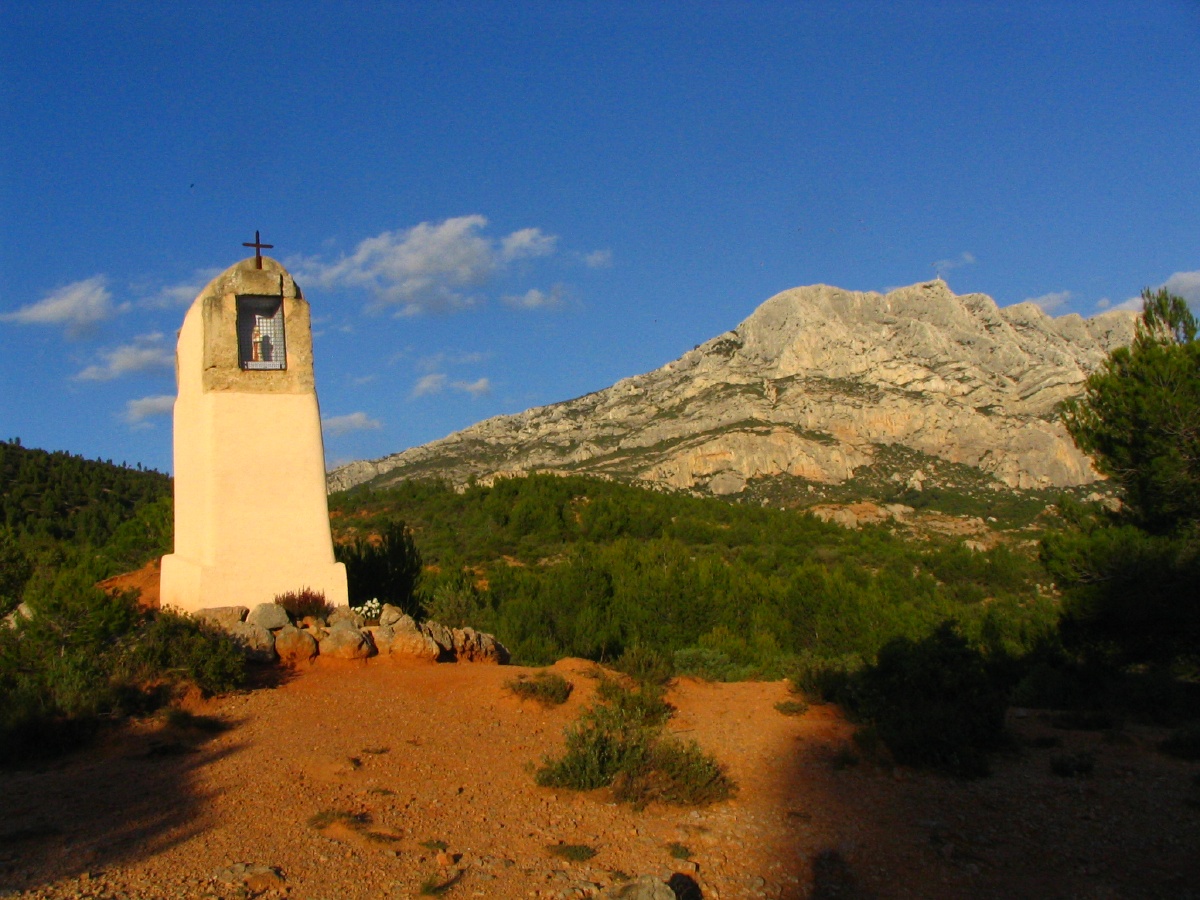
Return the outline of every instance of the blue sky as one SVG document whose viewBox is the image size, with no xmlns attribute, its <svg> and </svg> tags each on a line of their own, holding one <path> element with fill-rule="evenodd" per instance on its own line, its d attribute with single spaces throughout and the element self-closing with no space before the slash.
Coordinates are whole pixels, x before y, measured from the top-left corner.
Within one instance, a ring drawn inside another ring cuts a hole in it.
<svg viewBox="0 0 1200 900">
<path fill-rule="evenodd" d="M 329 463 L 383 455 L 442 436 L 483 418 L 582 395 L 661 364 L 738 323 L 778 290 L 819 282 L 872 291 L 929 279 L 937 264 L 955 292 L 984 291 L 1004 305 L 1035 298 L 1055 314 L 1092 314 L 1164 283 L 1200 303 L 1200 2 L 580 3 L 538 3 L 6 3 L 0 10 L 0 438 L 170 471 L 174 335 L 190 302 L 209 277 L 242 258 L 256 228 L 302 285 L 314 311 L 317 376 Z"/>
</svg>

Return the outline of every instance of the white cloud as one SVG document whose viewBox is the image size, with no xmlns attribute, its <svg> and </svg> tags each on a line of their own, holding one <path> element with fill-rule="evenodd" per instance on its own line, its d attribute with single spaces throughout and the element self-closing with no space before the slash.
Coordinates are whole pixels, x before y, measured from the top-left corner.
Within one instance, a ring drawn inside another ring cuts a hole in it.
<svg viewBox="0 0 1200 900">
<path fill-rule="evenodd" d="M 1194 304 L 1200 303 L 1200 270 L 1187 272 L 1176 272 L 1167 279 L 1163 286 L 1169 291 Z"/>
<path fill-rule="evenodd" d="M 955 258 L 938 260 L 934 264 L 935 269 L 939 273 L 963 266 L 975 264 L 977 260 L 972 253 L 965 251 Z"/>
<path fill-rule="evenodd" d="M 1062 290 L 1064 291 L 1052 292 L 1035 297 L 1027 298 L 1024 302 L 1036 304 L 1047 314 L 1053 314 L 1054 311 L 1068 302 L 1072 296 L 1072 292 L 1068 290 Z"/>
<path fill-rule="evenodd" d="M 68 336 L 77 337 L 91 329 L 97 324 L 129 309 L 129 304 L 114 306 L 104 275 L 98 275 L 91 278 L 75 282 L 53 292 L 35 303 L 25 306 L 14 312 L 0 315 L 0 320 L 12 321 L 24 324 L 65 325 Z"/>
<path fill-rule="evenodd" d="M 529 309 L 554 308 L 562 305 L 565 291 L 561 285 L 555 285 L 548 293 L 537 289 L 532 289 L 521 295 L 507 295 L 502 298 L 505 303 L 516 308 Z"/>
<path fill-rule="evenodd" d="M 353 253 L 327 265 L 317 259 L 301 260 L 292 265 L 300 276 L 327 287 L 342 286 L 361 287 L 370 291 L 379 305 L 398 307 L 398 315 L 414 315 L 426 312 L 444 312 L 468 308 L 480 302 L 470 291 L 483 285 L 510 261 L 553 253 L 557 238 L 533 227 L 516 231 L 498 241 L 481 233 L 488 223 L 485 217 L 477 214 L 447 219 L 439 223 L 424 222 L 406 231 L 388 231 L 362 241 Z"/>
<path fill-rule="evenodd" d="M 355 412 L 346 415 L 331 417 L 322 419 L 322 426 L 325 433 L 335 436 L 358 430 L 378 430 L 383 426 L 379 420 L 370 418 L 363 412 Z"/>
<path fill-rule="evenodd" d="M 209 282 L 221 272 L 218 268 L 197 269 L 191 278 L 185 281 L 159 288 L 157 292 L 139 301 L 139 306 L 155 309 L 166 309 L 190 305 Z"/>
<path fill-rule="evenodd" d="M 501 256 L 507 261 L 526 258 L 545 256 L 553 253 L 558 239 L 556 235 L 547 235 L 537 227 L 521 229 L 501 239 Z"/>
<path fill-rule="evenodd" d="M 90 365 L 74 377 L 79 380 L 103 381 L 112 380 L 131 373 L 156 370 L 171 369 L 174 365 L 174 352 L 165 344 L 161 332 L 136 337 L 133 344 L 124 345 L 108 350 L 102 350 L 99 354 L 103 361 L 103 365 Z"/>
<path fill-rule="evenodd" d="M 467 393 L 474 397 L 485 395 L 491 393 L 491 385 L 489 379 L 485 377 L 482 377 L 473 382 L 457 381 L 452 384 L 453 388 Z"/>
<path fill-rule="evenodd" d="M 131 425 L 149 425 L 144 421 L 149 417 L 168 414 L 172 412 L 175 399 L 175 395 L 156 395 L 128 401 L 122 418 Z"/>
<path fill-rule="evenodd" d="M 1143 299 L 1139 296 L 1130 298 L 1120 303 L 1114 303 L 1107 298 L 1103 298 L 1096 303 L 1097 308 L 1106 311 L 1128 311 L 1141 312 L 1143 305 Z"/>
<path fill-rule="evenodd" d="M 445 389 L 448 380 L 446 374 L 434 372 L 421 377 L 417 382 L 412 391 L 412 396 L 417 397 L 440 393 Z"/>
<path fill-rule="evenodd" d="M 613 255 L 611 250 L 607 249 L 599 249 L 583 255 L 583 262 L 590 268 L 606 268 L 612 264 Z"/>
<path fill-rule="evenodd" d="M 411 393 L 412 398 L 443 393 L 448 389 L 469 394 L 474 398 L 491 393 L 490 379 L 482 377 L 474 381 L 458 380 L 451 382 L 446 374 L 434 372 L 426 375 L 419 379 Z"/>
</svg>

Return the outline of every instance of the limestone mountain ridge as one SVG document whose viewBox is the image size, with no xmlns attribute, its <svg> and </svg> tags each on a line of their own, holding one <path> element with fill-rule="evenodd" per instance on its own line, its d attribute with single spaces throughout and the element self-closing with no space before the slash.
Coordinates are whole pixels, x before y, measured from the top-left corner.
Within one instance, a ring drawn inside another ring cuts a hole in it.
<svg viewBox="0 0 1200 900">
<path fill-rule="evenodd" d="M 848 291 L 825 285 L 792 288 L 769 298 L 738 326 L 657 369 L 579 398 L 485 420 L 442 439 L 376 460 L 353 462 L 329 473 L 329 488 L 336 491 L 369 481 L 381 485 L 413 477 L 441 478 L 456 484 L 535 472 L 578 473 L 717 495 L 735 495 L 773 478 L 827 486 L 843 483 L 862 470 L 886 468 L 891 479 L 918 489 L 938 465 L 967 466 L 995 488 L 1062 488 L 1089 484 L 1099 477 L 1057 419 L 1058 404 L 1080 393 L 1085 378 L 1116 348 L 1132 341 L 1137 314 L 1115 310 L 1087 319 L 1074 314 L 1053 318 L 1030 302 L 1001 308 L 986 294 L 955 295 L 943 281 L 937 280 L 881 293 Z"/>
</svg>

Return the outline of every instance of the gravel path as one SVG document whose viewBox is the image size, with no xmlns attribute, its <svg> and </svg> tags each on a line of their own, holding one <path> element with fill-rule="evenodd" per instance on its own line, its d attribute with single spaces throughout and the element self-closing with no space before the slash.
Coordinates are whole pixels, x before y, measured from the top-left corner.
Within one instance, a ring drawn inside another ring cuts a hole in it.
<svg viewBox="0 0 1200 900">
<path fill-rule="evenodd" d="M 1128 728 L 1115 735 L 1056 731 L 1036 714 L 1012 721 L 1027 749 L 998 761 L 995 777 L 967 783 L 850 758 L 851 728 L 831 706 L 788 718 L 772 707 L 788 696 L 782 683 L 707 684 L 684 679 L 669 696 L 679 710 L 669 728 L 697 741 L 727 765 L 740 790 L 733 800 L 700 810 L 655 807 L 639 812 L 615 803 L 605 790 L 584 794 L 537 788 L 530 773 L 545 753 L 561 748 L 563 727 L 575 718 L 595 690 L 588 663 L 569 659 L 554 666 L 577 686 L 567 705 L 549 710 L 516 699 L 503 688 L 519 667 L 444 665 L 403 668 L 385 658 L 355 665 L 320 663 L 278 684 L 192 706 L 192 711 L 219 717 L 232 726 L 216 735 L 154 721 L 137 724 L 99 746 L 42 768 L 0 773 L 0 898 L 240 898 L 254 895 L 324 900 L 415 897 L 443 886 L 447 897 L 589 897 L 631 875 L 684 875 L 698 883 L 702 898 L 897 897 L 1200 897 L 1200 765 L 1169 759 L 1151 749 L 1162 733 Z M 1082 750 L 1094 754 L 1096 771 L 1085 779 L 1051 775 L 1050 756 Z M 585 862 L 570 862 L 548 849 L 561 844 L 586 845 L 597 852 Z M 1062 741 L 1057 748 L 1034 748 L 1037 737 Z"/>
</svg>

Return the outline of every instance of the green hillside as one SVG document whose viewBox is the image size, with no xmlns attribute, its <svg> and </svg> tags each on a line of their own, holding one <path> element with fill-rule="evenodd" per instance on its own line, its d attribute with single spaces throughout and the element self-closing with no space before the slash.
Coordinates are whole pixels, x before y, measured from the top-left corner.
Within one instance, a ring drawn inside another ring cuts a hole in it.
<svg viewBox="0 0 1200 900">
<path fill-rule="evenodd" d="M 428 568 L 419 594 L 428 612 L 438 618 L 495 632 L 521 662 L 539 664 L 567 655 L 611 660 L 636 647 L 655 649 L 685 670 L 699 667 L 724 678 L 779 673 L 797 656 L 873 656 L 890 638 L 928 636 L 944 619 L 956 620 L 978 644 L 1019 654 L 1052 629 L 1057 615 L 1057 600 L 1037 583 L 1046 580 L 1033 552 L 1005 547 L 977 553 L 950 539 L 911 540 L 878 526 L 849 531 L 803 513 L 660 492 L 584 477 L 529 476 L 457 492 L 438 482 L 409 481 L 388 489 L 356 489 L 330 497 L 335 537 L 342 542 L 380 533 L 389 521 L 406 521 Z"/>
<path fill-rule="evenodd" d="M 88 459 L 61 451 L 53 452 L 23 447 L 18 440 L 0 442 L 0 524 L 21 535 L 87 543 L 96 546 L 105 544 L 121 524 L 132 517 L 141 506 L 171 496 L 170 477 L 156 471 Z"/>
</svg>

